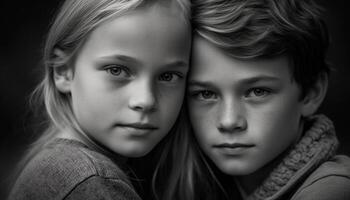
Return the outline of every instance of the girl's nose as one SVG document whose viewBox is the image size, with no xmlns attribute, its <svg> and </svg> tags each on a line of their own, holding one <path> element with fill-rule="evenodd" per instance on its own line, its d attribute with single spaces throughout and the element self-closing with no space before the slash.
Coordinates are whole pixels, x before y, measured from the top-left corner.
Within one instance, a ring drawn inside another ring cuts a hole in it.
<svg viewBox="0 0 350 200">
<path fill-rule="evenodd" d="M 237 102 L 233 102 L 235 101 L 232 100 L 224 102 L 219 111 L 218 120 L 218 127 L 217 125 L 218 130 L 222 133 L 234 133 L 242 131 L 246 129 L 247 127 L 247 123 L 244 112 L 244 108 Z"/>
<path fill-rule="evenodd" d="M 153 112 L 156 110 L 157 106 L 157 102 L 155 93 L 152 84 L 144 81 L 139 83 L 135 85 L 135 87 L 131 89 L 131 95 L 129 101 L 129 108 L 136 111 L 143 112 Z"/>
</svg>

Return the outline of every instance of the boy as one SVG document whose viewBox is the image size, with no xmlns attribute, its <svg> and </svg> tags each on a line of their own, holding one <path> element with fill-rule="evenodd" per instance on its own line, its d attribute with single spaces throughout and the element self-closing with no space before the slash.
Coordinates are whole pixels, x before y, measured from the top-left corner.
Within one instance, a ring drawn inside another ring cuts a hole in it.
<svg viewBox="0 0 350 200">
<path fill-rule="evenodd" d="M 328 81 L 329 67 L 324 59 L 328 45 L 328 37 L 326 27 L 320 16 L 320 9 L 312 0 L 193 0 L 193 20 L 194 32 L 192 64 L 188 88 L 188 106 L 194 133 L 201 151 L 221 171 L 233 177 L 243 199 L 350 199 L 350 161 L 348 157 L 335 155 L 338 143 L 332 122 L 325 115 L 314 115 L 326 95 Z"/>
</svg>

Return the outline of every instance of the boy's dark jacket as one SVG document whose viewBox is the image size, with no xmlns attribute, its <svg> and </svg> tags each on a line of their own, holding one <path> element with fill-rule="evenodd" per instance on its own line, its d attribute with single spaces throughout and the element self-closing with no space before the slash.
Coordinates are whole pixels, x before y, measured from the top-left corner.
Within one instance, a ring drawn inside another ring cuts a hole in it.
<svg viewBox="0 0 350 200">
<path fill-rule="evenodd" d="M 338 142 L 332 122 L 328 118 L 323 115 L 319 115 L 309 118 L 305 124 L 304 130 L 304 134 L 300 141 L 291 148 L 281 162 L 255 191 L 252 195 L 247 198 L 249 200 L 284 200 L 288 199 L 295 200 L 350 200 L 350 158 L 346 156 L 335 155 L 338 146 Z"/>
</svg>

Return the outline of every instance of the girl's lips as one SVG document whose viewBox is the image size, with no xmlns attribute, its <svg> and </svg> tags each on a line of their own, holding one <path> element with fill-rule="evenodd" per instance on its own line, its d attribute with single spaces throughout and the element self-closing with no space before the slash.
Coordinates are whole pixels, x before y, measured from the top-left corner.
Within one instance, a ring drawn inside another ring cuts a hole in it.
<svg viewBox="0 0 350 200">
<path fill-rule="evenodd" d="M 155 131 L 159 128 L 151 124 L 143 123 L 124 123 L 122 124 L 118 124 L 114 127 L 118 128 L 118 132 L 121 133 L 123 133 L 133 138 L 138 138 L 142 137 L 142 138 L 149 135 L 154 131 Z"/>
<path fill-rule="evenodd" d="M 137 129 L 150 130 L 154 130 L 158 129 L 158 127 L 148 123 L 124 123 L 122 124 L 117 124 L 117 126 L 121 127 L 132 128 Z"/>
</svg>

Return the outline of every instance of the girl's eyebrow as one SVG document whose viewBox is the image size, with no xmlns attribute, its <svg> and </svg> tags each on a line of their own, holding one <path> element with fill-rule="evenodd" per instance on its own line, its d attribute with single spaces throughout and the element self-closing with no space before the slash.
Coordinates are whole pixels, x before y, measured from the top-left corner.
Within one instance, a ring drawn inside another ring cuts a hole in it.
<svg viewBox="0 0 350 200">
<path fill-rule="evenodd" d="M 132 63 L 136 65 L 141 65 L 142 63 L 142 61 L 136 58 L 130 56 L 118 54 L 114 54 L 116 55 L 111 55 L 103 56 L 99 57 L 99 59 L 110 60 L 118 60 L 129 63 Z M 184 68 L 188 68 L 188 63 L 182 60 L 177 60 L 172 62 L 164 64 L 165 67 L 175 67 Z"/>
<path fill-rule="evenodd" d="M 189 67 L 189 64 L 188 66 L 187 62 L 180 60 L 178 60 L 176 61 L 164 64 L 163 66 L 165 70 L 179 70 L 188 71 Z"/>
<path fill-rule="evenodd" d="M 187 62 L 180 60 L 172 62 L 171 62 L 167 64 L 163 65 L 165 66 L 171 68 L 169 67 L 184 68 L 188 68 L 189 66 L 187 63 Z"/>
<path fill-rule="evenodd" d="M 101 59 L 110 60 L 119 60 L 125 62 L 137 64 L 141 64 L 141 61 L 133 57 L 125 55 L 116 54 L 114 55 L 110 55 L 98 57 Z"/>
</svg>

